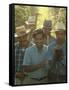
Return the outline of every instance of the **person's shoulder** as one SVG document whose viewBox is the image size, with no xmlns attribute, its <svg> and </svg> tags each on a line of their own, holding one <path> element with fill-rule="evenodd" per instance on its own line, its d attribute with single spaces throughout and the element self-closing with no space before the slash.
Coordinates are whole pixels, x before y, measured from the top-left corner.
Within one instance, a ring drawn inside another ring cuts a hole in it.
<svg viewBox="0 0 69 90">
<path fill-rule="evenodd" d="M 30 46 L 25 50 L 30 52 L 35 49 L 35 45 L 31 45 L 33 46 Z"/>
<path fill-rule="evenodd" d="M 48 48 L 54 48 L 56 45 L 56 40 L 53 40 L 51 44 L 50 42 L 50 46 L 49 44 Z"/>
<path fill-rule="evenodd" d="M 43 48 L 47 49 L 48 47 L 48 46 L 44 44 L 43 47 Z"/>
</svg>

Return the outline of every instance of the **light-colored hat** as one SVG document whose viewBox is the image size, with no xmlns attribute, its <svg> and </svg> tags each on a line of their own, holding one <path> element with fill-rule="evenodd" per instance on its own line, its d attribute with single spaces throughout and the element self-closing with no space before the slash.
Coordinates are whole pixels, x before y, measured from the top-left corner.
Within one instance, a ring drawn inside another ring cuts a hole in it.
<svg viewBox="0 0 69 90">
<path fill-rule="evenodd" d="M 15 38 L 24 36 L 29 34 L 30 33 L 30 29 L 27 30 L 23 31 L 22 31 L 18 33 L 15 33 Z"/>
<path fill-rule="evenodd" d="M 18 33 L 26 30 L 24 25 L 20 26 L 16 27 L 16 28 L 15 32 Z"/>
<path fill-rule="evenodd" d="M 65 26 L 63 22 L 57 22 L 55 26 L 55 30 L 57 31 L 58 30 L 65 30 Z"/>
<path fill-rule="evenodd" d="M 55 30 L 50 31 L 52 32 L 63 31 L 65 31 L 66 30 L 65 25 L 63 22 L 57 22 L 55 26 Z"/>
<path fill-rule="evenodd" d="M 35 23 L 35 19 L 36 21 L 35 16 L 29 16 L 28 21 L 24 22 L 29 25 L 34 25 Z"/>
</svg>

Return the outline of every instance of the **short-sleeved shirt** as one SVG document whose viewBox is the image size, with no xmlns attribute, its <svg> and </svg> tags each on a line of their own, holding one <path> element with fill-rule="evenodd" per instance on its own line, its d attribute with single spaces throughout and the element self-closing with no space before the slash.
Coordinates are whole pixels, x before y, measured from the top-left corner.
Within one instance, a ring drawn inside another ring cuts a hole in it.
<svg viewBox="0 0 69 90">
<path fill-rule="evenodd" d="M 47 46 L 45 44 L 40 52 L 39 52 L 36 45 L 32 45 L 34 46 L 27 48 L 25 54 L 23 62 L 23 65 L 29 65 L 27 66 L 32 65 L 34 65 L 39 64 L 45 60 L 46 60 L 46 58 Z M 35 71 L 28 73 L 28 76 L 31 78 L 35 78 L 39 79 L 45 76 L 46 76 L 47 72 L 46 74 L 46 71 L 45 67 L 43 67 Z"/>
<path fill-rule="evenodd" d="M 61 48 L 63 52 L 63 59 L 61 61 L 57 62 L 56 63 L 56 69 L 54 71 L 55 74 L 57 70 L 58 72 L 58 74 L 63 75 L 67 74 L 66 73 L 66 40 L 61 47 Z M 57 45 L 56 40 L 49 46 L 47 54 L 47 59 L 49 60 L 53 60 L 54 50 L 54 49 L 56 46 Z M 49 67 L 50 67 L 50 66 L 49 65 Z"/>
</svg>

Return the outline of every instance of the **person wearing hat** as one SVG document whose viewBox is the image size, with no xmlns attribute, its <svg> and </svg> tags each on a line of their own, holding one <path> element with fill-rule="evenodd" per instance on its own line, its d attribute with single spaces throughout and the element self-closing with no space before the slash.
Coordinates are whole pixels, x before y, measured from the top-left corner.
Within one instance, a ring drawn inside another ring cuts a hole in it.
<svg viewBox="0 0 69 90">
<path fill-rule="evenodd" d="M 54 31 L 56 35 L 56 40 L 49 46 L 47 56 L 48 61 L 49 59 L 49 63 L 48 78 L 48 82 L 51 83 L 55 83 L 60 82 L 58 83 L 63 82 L 67 82 L 66 79 L 66 31 L 65 24 L 62 22 L 57 22 L 55 26 L 55 30 Z"/>
<path fill-rule="evenodd" d="M 37 30 L 33 32 L 33 39 L 35 44 L 32 46 L 26 49 L 25 56 L 24 55 L 23 65 L 24 71 L 26 75 L 25 80 L 24 78 L 23 84 L 34 84 L 43 83 L 47 83 L 47 68 L 44 68 L 48 66 L 46 66 L 47 64 L 47 60 L 45 59 L 46 57 L 47 47 L 48 46 L 44 45 L 44 35 L 42 29 L 37 29 Z"/>
<path fill-rule="evenodd" d="M 24 74 L 22 74 L 23 68 L 22 70 L 22 65 L 25 51 L 26 49 L 29 45 L 28 37 L 28 33 L 25 32 L 27 31 L 22 31 L 18 33 L 14 36 L 17 38 L 17 43 L 15 45 L 15 72 L 16 70 L 15 77 L 15 83 L 16 85 L 19 84 L 17 85 L 22 84 L 22 81 L 24 77 Z"/>
<path fill-rule="evenodd" d="M 26 30 L 25 26 L 23 25 L 16 27 L 15 32 L 18 33 L 19 33 Z"/>
<path fill-rule="evenodd" d="M 35 16 L 31 15 L 33 16 L 29 16 L 27 21 L 25 21 L 26 28 L 30 30 L 29 36 L 30 44 L 30 45 L 34 44 L 32 38 L 32 34 L 35 29 L 36 25 L 36 20 Z"/>
<path fill-rule="evenodd" d="M 50 30 L 51 32 L 52 28 L 52 21 L 50 20 L 44 20 L 43 26 L 43 30 L 45 37 L 45 43 L 48 47 L 50 43 L 51 44 L 54 40 L 55 38 L 51 36 Z"/>
<path fill-rule="evenodd" d="M 15 37 L 14 35 L 15 39 L 15 45 L 19 42 L 18 38 L 20 33 L 23 32 L 25 33 L 25 29 L 26 30 L 24 25 L 22 25 L 15 28 Z"/>
</svg>

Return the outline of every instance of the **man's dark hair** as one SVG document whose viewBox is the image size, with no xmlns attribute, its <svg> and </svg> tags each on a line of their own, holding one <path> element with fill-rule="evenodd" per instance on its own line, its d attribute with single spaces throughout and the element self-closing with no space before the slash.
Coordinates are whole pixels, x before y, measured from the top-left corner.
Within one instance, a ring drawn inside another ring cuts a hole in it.
<svg viewBox="0 0 69 90">
<path fill-rule="evenodd" d="M 37 37 L 36 36 L 36 35 L 41 34 L 42 34 L 43 38 L 44 36 L 44 34 L 42 29 L 38 29 L 34 31 L 33 34 L 33 38 Z"/>
</svg>

